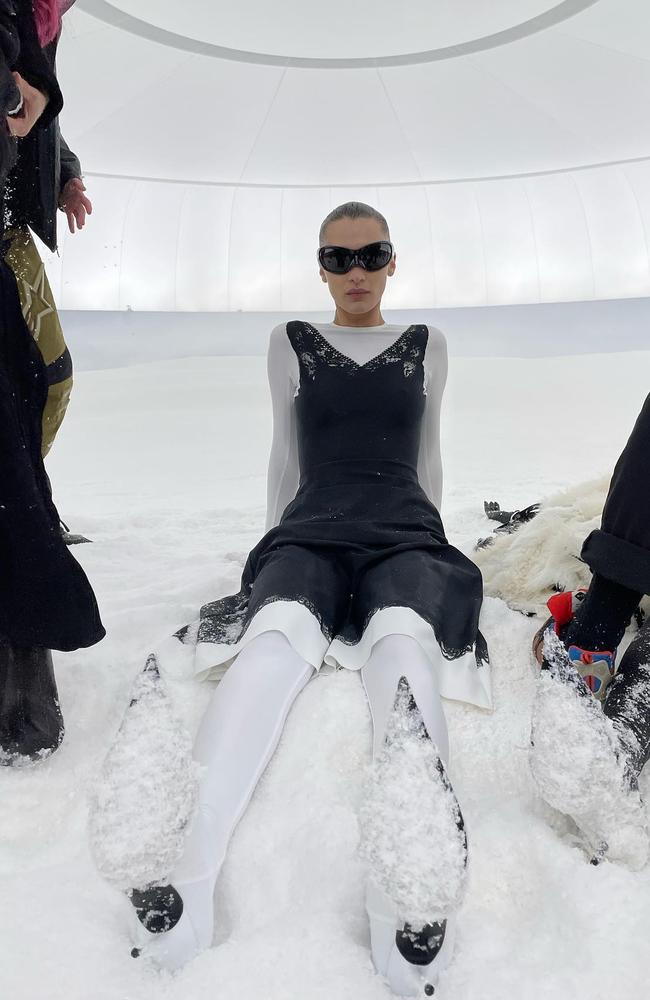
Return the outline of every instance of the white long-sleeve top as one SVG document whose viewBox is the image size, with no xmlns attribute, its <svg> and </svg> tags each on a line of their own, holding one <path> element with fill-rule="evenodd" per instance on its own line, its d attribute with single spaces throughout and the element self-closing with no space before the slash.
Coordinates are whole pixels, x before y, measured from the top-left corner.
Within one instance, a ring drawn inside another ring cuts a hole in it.
<svg viewBox="0 0 650 1000">
<path fill-rule="evenodd" d="M 273 414 L 273 436 L 268 469 L 266 531 L 277 525 L 285 508 L 295 498 L 300 478 L 297 438 L 297 426 L 294 401 L 298 391 L 300 379 L 298 359 L 287 336 L 286 323 L 274 327 L 271 333 L 267 359 Z M 424 360 L 424 384 L 426 397 L 418 461 L 418 476 L 421 487 L 435 507 L 440 510 L 442 491 L 442 467 L 440 447 L 440 409 L 448 368 L 447 348 L 444 336 L 437 328 L 428 326 L 429 335 Z M 408 326 L 391 324 L 363 328 L 321 323 L 313 324 L 325 339 L 339 352 L 361 365 L 384 352 L 401 336 Z"/>
</svg>

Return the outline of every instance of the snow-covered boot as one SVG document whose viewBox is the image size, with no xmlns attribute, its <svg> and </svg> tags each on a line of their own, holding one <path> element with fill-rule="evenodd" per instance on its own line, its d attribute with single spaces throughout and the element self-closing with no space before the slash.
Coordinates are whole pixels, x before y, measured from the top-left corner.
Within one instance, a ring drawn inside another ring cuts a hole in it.
<svg viewBox="0 0 650 1000">
<path fill-rule="evenodd" d="M 584 587 L 574 592 L 567 591 L 555 594 L 546 603 L 552 615 L 536 633 L 533 639 L 533 653 L 540 666 L 544 663 L 544 642 L 547 632 L 552 631 L 564 642 L 570 660 L 596 699 L 603 702 L 607 695 L 608 686 L 616 674 L 616 649 L 609 651 L 590 651 L 566 642 L 565 637 L 568 627 L 575 621 L 576 613 L 588 593 Z"/>
<path fill-rule="evenodd" d="M 51 652 L 43 647 L 15 645 L 5 640 L 0 640 L 0 764 L 17 766 L 34 763 L 45 759 L 55 752 L 63 740 L 64 726 L 55 679 Z"/>
<path fill-rule="evenodd" d="M 430 738 L 406 677 L 401 677 L 394 706 L 388 721 L 384 745 L 374 763 L 360 815 L 362 831 L 360 851 L 369 868 L 366 906 L 370 922 L 373 961 L 378 972 L 387 978 L 393 992 L 401 996 L 433 996 L 442 970 L 448 963 L 453 952 L 454 918 L 462 898 L 467 871 L 467 841 L 461 811 L 435 744 Z"/>
<path fill-rule="evenodd" d="M 182 853 L 187 830 L 194 814 L 198 792 L 198 767 L 193 760 L 191 738 L 177 717 L 155 658 L 152 654 L 134 686 L 131 701 L 119 730 L 108 752 L 90 808 L 89 823 L 90 844 L 98 870 L 109 881 L 122 891 L 143 890 L 166 885 Z"/>
<path fill-rule="evenodd" d="M 585 838 L 586 844 L 595 861 L 605 857 L 620 861 L 636 871 L 647 862 L 649 845 L 644 810 L 635 777 L 628 767 L 612 722 L 607 718 L 571 659 L 560 638 L 553 630 L 547 630 L 544 637 L 544 654 L 532 716 L 530 764 L 532 773 L 543 798 L 555 809 L 573 818 Z"/>
<path fill-rule="evenodd" d="M 550 616 L 536 632 L 533 638 L 532 645 L 533 655 L 541 667 L 544 656 L 544 640 L 547 632 L 552 631 L 562 638 L 569 624 L 573 622 L 577 611 L 584 600 L 587 592 L 586 588 L 580 588 L 574 592 L 568 591 L 562 591 L 553 595 L 547 602 L 547 606 L 550 612 Z"/>
</svg>

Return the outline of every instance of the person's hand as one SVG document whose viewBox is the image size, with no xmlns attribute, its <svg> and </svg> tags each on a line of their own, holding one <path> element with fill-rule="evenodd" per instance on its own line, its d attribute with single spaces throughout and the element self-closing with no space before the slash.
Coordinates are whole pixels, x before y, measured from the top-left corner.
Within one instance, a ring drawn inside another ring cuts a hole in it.
<svg viewBox="0 0 650 1000">
<path fill-rule="evenodd" d="M 74 177 L 67 181 L 61 193 L 59 200 L 59 207 L 67 215 L 70 232 L 75 233 L 75 223 L 78 230 L 82 229 L 86 220 L 86 216 L 92 214 L 92 204 L 90 200 L 84 193 L 86 189 L 82 179 Z"/>
<path fill-rule="evenodd" d="M 16 114 L 8 115 L 6 119 L 10 134 L 17 138 L 22 138 L 27 136 L 42 114 L 46 107 L 49 100 L 48 96 L 30 85 L 19 73 L 13 72 L 13 77 L 21 95 L 22 105 Z"/>
</svg>

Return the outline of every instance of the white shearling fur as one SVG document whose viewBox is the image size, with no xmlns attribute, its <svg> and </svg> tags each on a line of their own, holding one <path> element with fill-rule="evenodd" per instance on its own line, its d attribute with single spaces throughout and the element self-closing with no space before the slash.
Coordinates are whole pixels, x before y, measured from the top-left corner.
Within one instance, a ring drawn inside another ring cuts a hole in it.
<svg viewBox="0 0 650 1000">
<path fill-rule="evenodd" d="M 604 477 L 578 485 L 544 500 L 539 515 L 510 535 L 496 535 L 493 544 L 473 553 L 472 557 L 482 571 L 486 595 L 502 599 L 512 608 L 541 614 L 545 612 L 545 602 L 555 589 L 572 590 L 589 585 L 591 574 L 588 566 L 579 559 L 584 540 L 591 531 L 600 527 L 602 512 L 610 481 Z"/>
</svg>

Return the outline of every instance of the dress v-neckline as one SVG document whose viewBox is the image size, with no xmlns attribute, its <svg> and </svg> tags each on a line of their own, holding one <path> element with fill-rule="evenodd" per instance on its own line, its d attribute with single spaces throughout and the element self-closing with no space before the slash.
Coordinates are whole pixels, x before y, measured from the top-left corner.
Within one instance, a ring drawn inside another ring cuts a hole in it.
<svg viewBox="0 0 650 1000">
<path fill-rule="evenodd" d="M 379 361 L 386 355 L 399 346 L 409 333 L 414 329 L 417 324 L 412 324 L 404 330 L 400 336 L 381 352 L 361 364 L 339 350 L 325 338 L 321 332 L 311 324 L 307 324 L 316 335 L 326 346 L 330 350 L 347 362 L 356 368 L 361 370 L 366 368 L 373 363 Z"/>
</svg>

